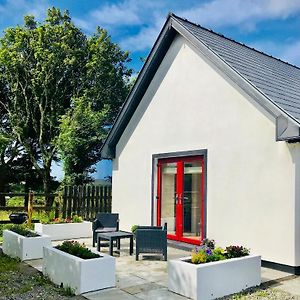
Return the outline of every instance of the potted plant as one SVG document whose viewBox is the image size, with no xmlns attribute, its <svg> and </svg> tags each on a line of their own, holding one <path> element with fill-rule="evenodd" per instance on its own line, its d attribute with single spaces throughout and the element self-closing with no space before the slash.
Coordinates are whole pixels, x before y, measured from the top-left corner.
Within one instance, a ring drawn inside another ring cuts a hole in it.
<svg viewBox="0 0 300 300">
<path fill-rule="evenodd" d="M 255 255 L 250 255 L 250 250 L 242 246 L 229 246 L 224 249 L 220 247 L 215 247 L 214 241 L 207 239 L 203 241 L 198 249 L 193 250 L 190 257 L 181 258 L 168 261 L 168 286 L 169 290 L 187 297 L 198 300 L 207 299 L 214 299 L 242 291 L 251 287 L 260 285 L 261 281 L 261 256 Z"/>
<path fill-rule="evenodd" d="M 51 240 L 56 240 L 73 239 L 91 237 L 92 235 L 92 223 L 87 221 L 83 221 L 81 217 L 73 213 L 72 218 L 53 218 L 48 220 L 41 223 L 35 223 L 35 230 L 37 233 L 49 235 L 51 238 Z"/>
<path fill-rule="evenodd" d="M 43 246 L 51 246 L 51 240 L 49 236 L 43 235 L 38 234 L 24 227 L 15 225 L 9 229 L 3 231 L 3 246 L 2 244 L 3 253 L 9 256 L 18 258 L 23 261 L 24 260 L 38 259 L 43 257 Z"/>
<path fill-rule="evenodd" d="M 49 277 L 51 281 L 60 286 L 71 288 L 76 295 L 87 292 L 116 286 L 115 285 L 115 258 L 105 254 L 92 252 L 83 244 L 73 241 L 66 241 L 55 247 L 44 247 L 43 270 L 43 274 Z"/>
<path fill-rule="evenodd" d="M 139 225 L 135 225 L 137 224 L 133 225 L 132 224 L 131 231 L 135 238 L 136 232 L 137 228 L 138 230 Z"/>
</svg>

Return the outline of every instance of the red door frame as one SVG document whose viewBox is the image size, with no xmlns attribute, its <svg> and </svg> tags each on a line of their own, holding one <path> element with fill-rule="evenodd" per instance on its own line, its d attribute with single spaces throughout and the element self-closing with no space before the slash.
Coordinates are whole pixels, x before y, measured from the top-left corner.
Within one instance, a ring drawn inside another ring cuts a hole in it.
<svg viewBox="0 0 300 300">
<path fill-rule="evenodd" d="M 157 165 L 157 225 L 160 226 L 161 224 L 161 187 L 162 175 L 161 170 L 162 164 L 167 163 L 177 163 L 177 172 L 176 193 L 177 197 L 176 208 L 176 234 L 172 235 L 168 234 L 168 239 L 181 241 L 192 244 L 199 245 L 204 238 L 205 219 L 204 206 L 204 197 L 205 193 L 204 189 L 205 183 L 205 175 L 204 177 L 206 171 L 204 167 L 204 156 L 188 156 L 186 157 L 175 157 L 171 158 L 159 159 Z M 184 188 L 183 184 L 184 166 L 184 162 L 192 162 L 194 161 L 201 161 L 202 170 L 201 183 L 201 201 L 200 205 L 201 209 L 201 214 L 200 233 L 201 231 L 200 239 L 196 239 L 188 238 L 183 236 L 183 194 Z"/>
</svg>

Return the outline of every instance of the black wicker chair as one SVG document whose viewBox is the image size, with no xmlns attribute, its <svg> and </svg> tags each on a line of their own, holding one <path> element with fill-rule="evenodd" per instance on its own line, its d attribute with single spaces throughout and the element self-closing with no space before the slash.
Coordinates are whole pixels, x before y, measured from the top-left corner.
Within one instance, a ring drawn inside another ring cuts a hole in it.
<svg viewBox="0 0 300 300">
<path fill-rule="evenodd" d="M 139 260 L 139 254 L 145 253 L 148 254 L 162 254 L 166 262 L 167 260 L 167 224 L 165 224 L 164 228 L 156 226 L 138 226 L 135 234 L 136 236 L 136 260 Z"/>
<path fill-rule="evenodd" d="M 119 214 L 117 213 L 98 213 L 92 225 L 93 233 L 93 247 L 95 247 L 95 245 L 97 237 L 97 233 L 104 232 L 120 231 L 119 230 Z"/>
</svg>

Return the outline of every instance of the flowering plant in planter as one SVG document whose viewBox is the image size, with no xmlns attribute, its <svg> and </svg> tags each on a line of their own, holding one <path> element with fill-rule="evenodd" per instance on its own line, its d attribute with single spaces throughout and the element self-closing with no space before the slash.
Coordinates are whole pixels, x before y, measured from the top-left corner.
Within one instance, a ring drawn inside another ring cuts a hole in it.
<svg viewBox="0 0 300 300">
<path fill-rule="evenodd" d="M 246 248 L 242 246 L 229 246 L 224 249 L 220 247 L 215 248 L 215 241 L 213 240 L 208 239 L 204 239 L 201 243 L 200 247 L 193 250 L 192 253 L 191 258 L 191 262 L 194 264 L 208 263 L 209 262 L 218 261 L 228 259 L 241 257 L 249 255 L 250 253 L 249 249 Z"/>
<path fill-rule="evenodd" d="M 58 285 L 71 288 L 75 293 L 76 295 L 87 292 L 107 288 L 114 287 L 116 283 L 115 269 L 115 258 L 109 255 L 101 253 L 96 253 L 87 248 L 86 246 L 75 241 L 66 241 L 55 247 L 43 247 L 43 274 L 48 277 L 53 282 Z M 66 226 L 63 223 L 62 226 Z"/>
<path fill-rule="evenodd" d="M 38 234 L 30 230 L 23 225 L 13 225 L 15 226 L 10 226 L 5 230 L 3 232 L 3 246 L 2 246 L 4 254 L 8 255 L 8 256 L 20 258 L 22 261 L 25 260 L 38 259 L 43 257 L 43 247 L 51 245 L 50 237 L 42 234 Z"/>
<path fill-rule="evenodd" d="M 169 290 L 186 297 L 199 300 L 202 299 L 213 299 L 220 298 L 224 296 L 239 292 L 248 288 L 256 286 L 261 283 L 261 256 L 257 255 L 250 255 L 249 250 L 242 246 L 229 246 L 225 248 L 215 247 L 214 240 L 205 239 L 197 249 L 193 250 L 191 256 L 174 259 L 168 261 L 168 286 Z"/>
<path fill-rule="evenodd" d="M 43 224 L 54 224 L 71 223 L 82 223 L 83 221 L 82 217 L 79 216 L 75 214 L 71 216 L 73 217 L 71 218 L 63 218 L 57 217 L 59 218 L 53 218 L 49 220 L 45 221 L 43 221 Z"/>
<path fill-rule="evenodd" d="M 43 223 L 35 223 L 35 231 L 41 234 L 45 234 L 50 236 L 52 241 L 53 240 L 78 239 L 79 238 L 92 237 L 92 223 L 88 221 L 83 221 L 82 217 L 81 217 L 73 213 L 72 218 L 53 218 L 40 221 Z"/>
<path fill-rule="evenodd" d="M 23 226 L 20 226 L 17 225 L 10 227 L 9 230 L 14 232 L 25 237 L 39 237 L 40 235 L 28 229 Z"/>
<path fill-rule="evenodd" d="M 98 258 L 102 256 L 92 252 L 91 250 L 86 247 L 84 243 L 82 244 L 76 241 L 65 241 L 60 245 L 56 246 L 55 248 L 62 251 L 78 257 L 84 259 L 89 259 Z"/>
</svg>

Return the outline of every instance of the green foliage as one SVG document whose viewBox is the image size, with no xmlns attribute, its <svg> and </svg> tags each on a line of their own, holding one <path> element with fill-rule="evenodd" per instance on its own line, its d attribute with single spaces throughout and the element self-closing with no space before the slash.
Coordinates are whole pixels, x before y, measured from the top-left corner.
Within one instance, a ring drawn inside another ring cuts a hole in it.
<svg viewBox="0 0 300 300">
<path fill-rule="evenodd" d="M 74 25 L 67 11 L 63 13 L 58 8 L 52 8 L 47 10 L 47 18 L 39 24 L 33 16 L 25 16 L 24 25 L 6 29 L 4 35 L 0 40 L 0 129 L 0 149 L 7 149 L 9 143 L 21 153 L 25 153 L 30 161 L 30 169 L 34 166 L 35 170 L 43 180 L 44 192 L 48 195 L 51 191 L 51 178 L 50 174 L 52 161 L 62 159 L 67 176 L 66 181 L 73 182 L 82 182 L 89 179 L 87 173 L 92 171 L 91 166 L 100 159 L 99 152 L 102 141 L 106 133 L 103 128 L 112 122 L 128 92 L 128 81 L 131 71 L 126 68 L 126 64 L 129 60 L 128 53 L 121 50 L 118 45 L 112 43 L 110 37 L 105 30 L 98 28 L 95 34 L 89 38 L 78 28 Z M 53 199 L 47 196 L 47 205 L 51 206 Z M 6 157 L 12 157 L 12 152 L 8 151 Z"/>
<path fill-rule="evenodd" d="M 193 264 L 197 264 L 206 263 L 207 261 L 207 255 L 205 251 L 205 250 L 202 249 L 198 251 L 193 250 L 191 257 L 191 261 Z"/>
<path fill-rule="evenodd" d="M 59 148 L 59 152 L 63 160 L 65 175 L 64 183 L 69 185 L 86 183 L 92 180 L 88 175 L 95 170 L 90 167 L 100 160 L 100 149 L 102 144 L 101 141 L 106 136 L 106 132 L 103 128 L 109 110 L 105 107 L 99 112 L 93 110 L 91 102 L 84 98 L 74 99 L 74 106 L 61 118 L 60 133 L 57 143 Z"/>
<path fill-rule="evenodd" d="M 67 287 L 63 287 L 61 292 L 59 293 L 64 296 L 68 296 L 71 297 L 75 295 L 75 293 L 74 289 L 73 289 L 69 286 L 65 286 Z"/>
<path fill-rule="evenodd" d="M 5 272 L 14 271 L 18 270 L 19 262 L 19 260 L 17 259 L 12 258 L 3 254 L 0 254 L 0 274 Z"/>
<path fill-rule="evenodd" d="M 212 254 L 207 256 L 207 262 L 211 262 L 216 261 L 225 260 L 226 258 L 224 249 L 220 248 L 222 247 L 218 247 L 212 250 Z"/>
<path fill-rule="evenodd" d="M 118 45 L 112 43 L 110 37 L 105 30 L 98 28 L 96 34 L 86 41 L 89 55 L 89 60 L 85 66 L 85 81 L 82 92 L 80 97 L 74 98 L 71 107 L 66 114 L 61 117 L 60 134 L 57 141 L 60 155 L 64 163 L 65 178 L 64 184 L 80 184 L 89 182 L 91 179 L 88 174 L 96 171 L 92 166 L 100 160 L 100 151 L 103 140 L 107 133 L 106 126 L 111 124 L 118 112 L 129 91 L 129 77 L 132 71 L 126 69 L 125 63 L 129 61 L 128 52 L 122 52 Z"/>
<path fill-rule="evenodd" d="M 135 234 L 137 229 L 139 225 L 134 225 L 131 227 L 131 231 L 134 235 Z"/>
<path fill-rule="evenodd" d="M 60 250 L 75 256 L 79 257 L 83 259 L 90 259 L 102 257 L 99 255 L 94 253 L 83 244 L 78 243 L 80 242 L 74 241 L 65 241 L 60 245 L 56 246 L 56 248 Z"/>
<path fill-rule="evenodd" d="M 234 258 L 246 256 L 250 254 L 250 250 L 242 246 L 231 246 L 233 245 L 226 247 L 226 257 L 230 259 L 230 258 Z"/>
<path fill-rule="evenodd" d="M 14 225 L 10 227 L 9 230 L 14 232 L 25 237 L 38 237 L 39 235 L 37 233 L 33 232 L 32 231 L 27 229 L 24 225 Z"/>
</svg>

